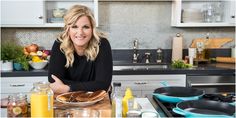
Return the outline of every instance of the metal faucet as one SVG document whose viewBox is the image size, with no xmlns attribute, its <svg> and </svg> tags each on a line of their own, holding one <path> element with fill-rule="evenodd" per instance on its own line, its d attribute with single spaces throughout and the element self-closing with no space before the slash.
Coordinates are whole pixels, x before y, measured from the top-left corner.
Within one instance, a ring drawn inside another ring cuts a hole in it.
<svg viewBox="0 0 236 118">
<path fill-rule="evenodd" d="M 138 50 L 138 40 L 136 40 L 138 39 L 134 40 L 133 45 L 133 61 L 132 59 L 133 63 L 137 63 L 138 61 L 138 56 L 139 56 L 138 52 L 137 48 Z"/>
</svg>

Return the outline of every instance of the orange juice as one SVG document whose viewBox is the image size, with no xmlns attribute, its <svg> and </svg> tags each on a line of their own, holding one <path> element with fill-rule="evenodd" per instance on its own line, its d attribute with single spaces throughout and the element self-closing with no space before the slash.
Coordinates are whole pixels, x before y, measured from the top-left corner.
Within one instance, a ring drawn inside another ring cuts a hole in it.
<svg viewBox="0 0 236 118">
<path fill-rule="evenodd" d="M 51 88 L 49 87 L 49 83 L 47 82 L 37 82 L 33 84 L 33 88 L 31 90 L 30 100 L 31 106 L 31 117 L 53 117 L 53 92 Z"/>
<path fill-rule="evenodd" d="M 31 102 L 31 117 L 53 117 L 53 95 L 42 94 L 38 93 L 34 93 L 30 95 L 32 96 L 30 98 Z"/>
</svg>

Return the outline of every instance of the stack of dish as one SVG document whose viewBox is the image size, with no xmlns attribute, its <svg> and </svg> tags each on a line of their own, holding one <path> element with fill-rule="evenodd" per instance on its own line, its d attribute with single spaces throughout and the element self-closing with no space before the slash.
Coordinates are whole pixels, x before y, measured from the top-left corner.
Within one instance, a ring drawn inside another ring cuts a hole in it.
<svg viewBox="0 0 236 118">
<path fill-rule="evenodd" d="M 182 22 L 185 23 L 190 23 L 191 22 L 196 23 L 203 22 L 203 15 L 200 9 L 183 9 L 182 12 L 183 13 L 182 16 Z"/>
</svg>

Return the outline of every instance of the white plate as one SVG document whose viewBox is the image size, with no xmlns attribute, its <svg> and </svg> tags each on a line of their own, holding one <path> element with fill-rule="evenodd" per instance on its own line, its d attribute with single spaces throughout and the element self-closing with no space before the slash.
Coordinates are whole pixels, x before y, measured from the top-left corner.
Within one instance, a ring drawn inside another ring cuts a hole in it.
<svg viewBox="0 0 236 118">
<path fill-rule="evenodd" d="M 92 105 L 104 99 L 104 97 L 91 101 L 83 102 L 68 102 L 60 100 L 59 97 L 65 95 L 66 94 L 70 94 L 68 93 L 63 93 L 65 94 L 61 94 L 56 97 L 56 100 L 62 103 L 70 105 L 74 105 L 83 107 L 86 106 Z"/>
</svg>

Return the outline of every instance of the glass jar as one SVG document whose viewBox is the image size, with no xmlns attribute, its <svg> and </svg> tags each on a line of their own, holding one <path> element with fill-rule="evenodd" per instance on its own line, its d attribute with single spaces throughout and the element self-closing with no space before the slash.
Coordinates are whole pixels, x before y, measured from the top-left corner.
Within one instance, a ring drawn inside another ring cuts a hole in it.
<svg viewBox="0 0 236 118">
<path fill-rule="evenodd" d="M 27 117 L 28 111 L 28 109 L 27 96 L 21 93 L 16 93 L 18 94 L 9 95 L 8 97 L 7 112 L 7 116 L 10 117 Z"/>
<path fill-rule="evenodd" d="M 53 92 L 49 86 L 49 83 L 47 82 L 38 82 L 33 84 L 33 90 L 32 88 L 30 97 L 31 109 L 31 117 L 53 117 L 53 100 L 54 100 L 53 96 Z"/>
<path fill-rule="evenodd" d="M 208 3 L 207 3 L 203 6 L 204 8 L 203 12 L 204 16 L 204 22 L 210 23 L 214 21 L 214 7 L 212 3 L 210 2 Z"/>
</svg>

